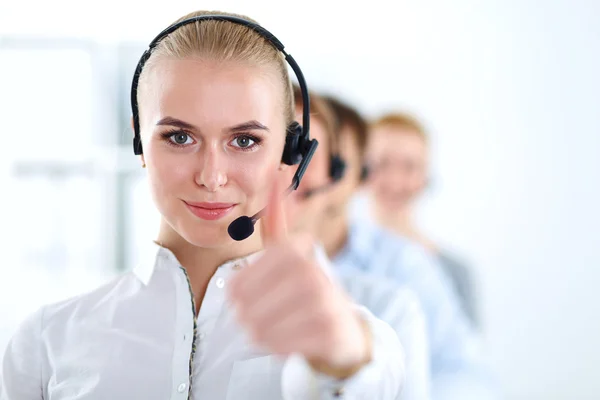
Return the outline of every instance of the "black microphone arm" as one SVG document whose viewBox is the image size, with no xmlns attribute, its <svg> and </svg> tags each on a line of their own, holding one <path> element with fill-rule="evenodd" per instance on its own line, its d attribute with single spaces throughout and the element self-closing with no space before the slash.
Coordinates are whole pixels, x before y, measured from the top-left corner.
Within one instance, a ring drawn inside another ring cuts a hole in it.
<svg viewBox="0 0 600 400">
<path fill-rule="evenodd" d="M 243 240 L 251 236 L 254 231 L 254 226 L 257 221 L 264 216 L 267 207 L 265 207 L 251 217 L 245 216 L 241 216 L 236 219 L 232 221 L 228 228 L 228 232 L 231 238 L 237 241 Z M 294 182 L 285 190 L 284 195 L 288 195 L 294 188 Z"/>
<path fill-rule="evenodd" d="M 228 232 L 231 238 L 237 241 L 241 241 L 244 240 L 252 235 L 254 231 L 254 225 L 264 214 L 266 207 L 265 207 L 251 217 L 247 216 L 241 216 L 231 222 L 228 228 Z M 284 195 L 288 195 L 292 191 L 297 189 L 313 155 L 318 145 L 317 140 L 313 139 L 309 143 L 306 154 L 301 161 L 289 187 L 285 191 Z"/>
</svg>

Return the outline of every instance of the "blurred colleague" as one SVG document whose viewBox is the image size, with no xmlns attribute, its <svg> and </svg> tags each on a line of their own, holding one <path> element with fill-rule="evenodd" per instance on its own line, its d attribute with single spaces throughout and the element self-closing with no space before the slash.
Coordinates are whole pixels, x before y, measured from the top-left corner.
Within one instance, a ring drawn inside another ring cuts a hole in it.
<svg viewBox="0 0 600 400">
<path fill-rule="evenodd" d="M 472 274 L 468 267 L 449 251 L 442 249 L 419 231 L 414 222 L 413 215 L 413 206 L 428 185 L 429 175 L 429 158 L 428 137 L 422 124 L 412 115 L 405 113 L 396 113 L 383 115 L 373 123 L 369 131 L 366 156 L 367 164 L 371 169 L 368 190 L 372 215 L 380 224 L 402 236 L 417 242 L 432 252 L 452 282 L 461 302 L 461 306 L 474 325 L 478 325 L 476 294 Z"/>
<path fill-rule="evenodd" d="M 188 14 L 161 33 L 142 57 L 134 75 L 131 92 L 135 152 L 142 166 L 147 168 L 152 197 L 161 215 L 158 237 L 144 249 L 141 263 L 132 271 L 91 292 L 38 309 L 21 326 L 7 347 L 0 376 L 0 400 L 70 399 L 284 399 L 335 398 L 343 394 L 351 399 L 397 399 L 404 381 L 404 353 L 396 333 L 364 307 L 355 305 L 327 273 L 325 262 L 315 252 L 314 242 L 305 236 L 287 234 L 282 200 L 291 169 L 306 167 L 316 146 L 295 120 L 293 97 L 286 58 L 301 78 L 299 67 L 279 50 L 279 42 L 253 22 L 237 15 L 212 15 L 203 11 Z M 254 233 L 233 221 L 247 221 L 260 210 L 266 210 Z"/>
<path fill-rule="evenodd" d="M 432 399 L 496 399 L 488 376 L 481 360 L 478 337 L 473 331 L 453 289 L 434 258 L 421 246 L 403 238 L 371 221 L 360 218 L 350 218 L 347 211 L 349 203 L 364 176 L 363 165 L 367 134 L 367 124 L 356 110 L 333 97 L 325 97 L 335 114 L 334 140 L 329 141 L 346 164 L 345 174 L 340 180 L 326 186 L 307 177 L 293 198 L 299 201 L 307 196 L 312 203 L 323 202 L 322 206 L 307 207 L 303 216 L 304 222 L 316 221 L 314 227 L 337 271 L 348 273 L 360 272 L 369 274 L 409 288 L 417 295 L 425 313 L 432 379 Z M 330 173 L 328 163 L 322 162 L 310 166 Z M 318 209 L 325 210 L 317 215 L 310 214 Z"/>
<path fill-rule="evenodd" d="M 381 278 L 358 271 L 341 271 L 332 266 L 331 270 L 336 280 L 341 284 L 354 301 L 368 308 L 374 315 L 390 325 L 396 332 L 406 352 L 406 377 L 403 391 L 400 399 L 430 400 L 431 376 L 425 317 L 414 291 Z M 334 126 L 335 118 L 327 102 L 314 94 L 310 94 L 311 114 L 311 136 L 319 141 L 319 146 L 304 176 L 300 190 L 291 194 L 286 204 L 290 228 L 298 232 L 309 232 L 316 235 L 324 220 L 323 216 L 328 203 L 324 200 L 329 189 L 345 175 L 344 161 L 338 158 L 335 143 Z M 302 117 L 302 96 L 299 88 L 295 87 L 296 116 L 299 121 Z M 314 191 L 306 191 L 311 187 Z"/>
</svg>

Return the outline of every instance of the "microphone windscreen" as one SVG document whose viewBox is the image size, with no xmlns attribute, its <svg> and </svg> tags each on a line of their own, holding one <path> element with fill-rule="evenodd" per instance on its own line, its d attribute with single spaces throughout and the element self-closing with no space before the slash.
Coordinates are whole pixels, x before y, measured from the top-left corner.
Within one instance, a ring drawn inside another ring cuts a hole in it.
<svg viewBox="0 0 600 400">
<path fill-rule="evenodd" d="M 231 223 L 228 228 L 228 232 L 231 238 L 237 241 L 242 241 L 251 236 L 254 231 L 254 222 L 250 217 L 246 216 L 240 216 Z"/>
</svg>

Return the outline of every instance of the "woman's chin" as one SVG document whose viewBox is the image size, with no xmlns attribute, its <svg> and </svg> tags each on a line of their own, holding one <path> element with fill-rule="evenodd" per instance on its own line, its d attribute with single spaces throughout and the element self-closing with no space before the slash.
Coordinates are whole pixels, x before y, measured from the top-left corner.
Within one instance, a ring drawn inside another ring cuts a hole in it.
<svg viewBox="0 0 600 400">
<path fill-rule="evenodd" d="M 382 207 L 384 211 L 391 214 L 395 214 L 406 207 L 409 200 L 403 197 L 384 197 L 379 199 L 379 203 Z"/>
<path fill-rule="evenodd" d="M 217 248 L 231 245 L 236 242 L 229 236 L 228 229 L 231 223 L 238 218 L 240 213 L 238 212 L 226 216 L 217 220 L 206 220 L 194 217 L 191 218 L 186 215 L 179 215 L 173 219 L 173 223 L 169 225 L 177 234 L 187 242 L 197 247 L 204 248 Z"/>
<path fill-rule="evenodd" d="M 231 244 L 232 240 L 227 231 L 228 224 L 216 224 L 212 226 L 198 226 L 184 227 L 181 231 L 181 236 L 188 242 L 196 247 L 207 248 L 214 248 L 221 247 L 225 245 Z"/>
</svg>

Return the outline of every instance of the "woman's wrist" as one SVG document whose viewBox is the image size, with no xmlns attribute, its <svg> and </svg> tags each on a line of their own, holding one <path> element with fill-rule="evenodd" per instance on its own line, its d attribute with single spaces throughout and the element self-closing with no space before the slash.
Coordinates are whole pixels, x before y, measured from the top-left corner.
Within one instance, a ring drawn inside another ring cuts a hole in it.
<svg viewBox="0 0 600 400">
<path fill-rule="evenodd" d="M 357 317 L 364 340 L 364 356 L 357 362 L 348 366 L 333 366 L 322 360 L 309 360 L 309 364 L 313 370 L 319 373 L 341 380 L 349 378 L 355 374 L 372 360 L 373 344 L 373 338 L 371 328 L 363 316 L 357 315 Z"/>
</svg>

